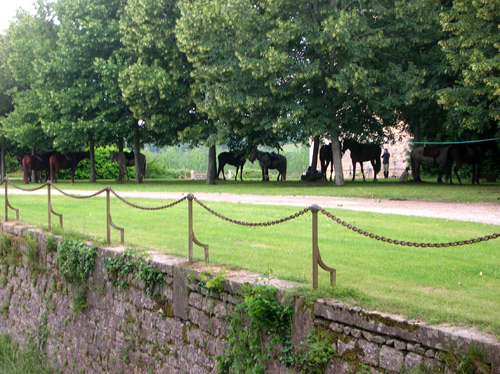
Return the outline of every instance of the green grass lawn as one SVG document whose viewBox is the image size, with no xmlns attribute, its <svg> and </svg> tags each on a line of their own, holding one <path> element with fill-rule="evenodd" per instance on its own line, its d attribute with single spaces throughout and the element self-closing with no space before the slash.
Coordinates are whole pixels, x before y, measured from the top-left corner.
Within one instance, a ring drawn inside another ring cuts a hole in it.
<svg viewBox="0 0 500 374">
<path fill-rule="evenodd" d="M 319 247 L 325 264 L 337 269 L 337 286 L 331 289 L 327 272 L 320 272 L 320 290 L 315 293 L 311 292 L 312 247 L 311 242 L 311 212 L 286 223 L 265 227 L 245 227 L 226 222 L 214 216 L 194 203 L 195 233 L 199 241 L 210 245 L 210 263 L 270 274 L 281 279 L 297 281 L 304 286 L 303 292 L 321 296 L 329 296 L 364 308 L 399 314 L 431 323 L 447 323 L 464 326 L 473 326 L 500 335 L 500 292 L 500 239 L 466 246 L 442 248 L 422 248 L 398 246 L 369 239 L 343 227 L 323 215 L 319 215 Z M 398 198 L 437 198 L 461 201 L 472 200 L 497 201 L 500 191 L 499 184 L 475 186 L 443 186 L 432 183 L 402 185 L 391 181 L 349 183 L 344 188 L 328 183 L 304 184 L 300 182 L 273 183 L 249 182 L 221 182 L 214 186 L 206 186 L 203 181 L 151 181 L 141 185 L 105 181 L 97 183 L 79 182 L 73 185 L 63 182 L 56 185 L 67 192 L 71 189 L 97 191 L 109 184 L 117 192 L 128 190 L 196 192 L 228 192 L 264 194 L 354 196 Z M 187 201 L 165 210 L 151 211 L 135 209 L 112 197 L 111 212 L 115 225 L 125 228 L 125 245 L 159 250 L 165 253 L 184 257 L 188 255 Z M 500 227 L 475 223 L 348 211 L 332 209 L 328 211 L 351 224 L 375 234 L 399 240 L 428 243 L 458 241 L 500 232 Z M 77 199 L 61 196 L 52 196 L 53 210 L 64 215 L 64 231 L 90 234 L 98 244 L 104 244 L 106 237 L 106 198 Z M 254 222 L 266 222 L 282 218 L 298 212 L 300 208 L 204 202 L 211 208 L 233 219 Z M 47 228 L 47 198 L 43 196 L 29 196 L 9 195 L 10 204 L 20 209 L 20 220 Z M 139 206 L 156 207 L 168 204 L 170 200 L 128 199 Z M 195 247 L 195 259 L 203 261 L 203 249 Z M 112 235 L 113 242 L 119 242 L 119 233 L 115 230 Z M 58 219 L 52 217 L 53 230 L 58 227 Z"/>
</svg>

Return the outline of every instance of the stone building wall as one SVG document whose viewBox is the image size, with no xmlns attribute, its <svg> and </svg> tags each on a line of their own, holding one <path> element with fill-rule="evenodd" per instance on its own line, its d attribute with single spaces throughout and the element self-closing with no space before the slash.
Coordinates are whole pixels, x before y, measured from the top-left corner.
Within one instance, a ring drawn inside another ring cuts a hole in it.
<svg viewBox="0 0 500 374">
<path fill-rule="evenodd" d="M 43 349 L 52 365 L 67 373 L 217 373 L 216 357 L 224 352 L 231 312 L 241 298 L 241 286 L 246 283 L 253 284 L 259 276 L 245 271 L 227 271 L 222 292 L 211 294 L 201 291 L 196 282 L 197 274 L 205 269 L 188 264 L 186 259 L 159 254 L 152 255 L 155 267 L 163 273 L 166 283 L 159 296 L 152 298 L 144 294 L 142 282 L 130 279 L 130 289 L 120 290 L 111 284 L 103 268 L 103 258 L 119 255 L 124 248 L 99 248 L 95 270 L 89 282 L 88 307 L 79 313 L 73 312 L 72 303 L 77 290 L 62 279 L 55 263 L 56 254 L 47 252 L 46 234 L 10 223 L 1 223 L 2 232 L 14 235 L 20 244 L 27 234 L 36 235 L 40 250 L 37 260 L 28 259 L 27 248 L 20 249 L 25 253 L 17 266 L 2 265 L 0 279 L 0 332 L 10 334 L 13 339 L 25 343 L 31 342 Z M 458 348 L 466 353 L 472 343 L 484 353 L 483 362 L 491 374 L 500 374 L 500 342 L 473 330 L 436 327 L 410 322 L 394 316 L 370 312 L 328 300 L 318 300 L 311 306 L 298 297 L 295 302 L 295 313 L 292 330 L 292 342 L 298 346 L 315 327 L 327 331 L 333 339 L 333 347 L 337 354 L 332 356 L 326 369 L 326 373 L 395 373 L 408 372 L 421 363 L 436 370 L 444 366 L 443 353 Z M 268 373 L 287 373 L 290 372 L 277 361 L 269 362 Z M 270 280 L 277 287 L 284 290 L 294 284 Z"/>
</svg>

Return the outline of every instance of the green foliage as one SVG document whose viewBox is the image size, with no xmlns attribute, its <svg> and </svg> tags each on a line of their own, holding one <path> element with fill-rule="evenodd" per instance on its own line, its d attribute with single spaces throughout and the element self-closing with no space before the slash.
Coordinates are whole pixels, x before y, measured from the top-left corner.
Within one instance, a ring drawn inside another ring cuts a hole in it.
<svg viewBox="0 0 500 374">
<path fill-rule="evenodd" d="M 43 264 L 40 259 L 40 251 L 38 243 L 36 236 L 32 237 L 30 233 L 27 233 L 26 238 L 26 245 L 27 249 L 26 252 L 27 263 L 29 268 L 32 273 L 38 273 L 43 271 Z"/>
<path fill-rule="evenodd" d="M 57 251 L 57 245 L 58 247 L 57 241 L 56 241 L 54 236 L 50 235 L 47 235 L 46 238 L 46 249 L 47 253 L 53 253 Z"/>
<path fill-rule="evenodd" d="M 103 147 L 95 149 L 95 159 L 96 179 L 117 179 L 119 174 L 118 163 L 109 161 L 109 151 L 117 151 L 117 147 Z M 89 180 L 90 176 L 90 161 L 87 159 L 83 159 L 79 164 L 75 172 L 75 180 Z M 70 169 L 63 169 L 58 172 L 58 179 L 70 179 Z"/>
<path fill-rule="evenodd" d="M 332 348 L 333 340 L 326 332 L 322 332 L 314 329 L 307 337 L 306 341 L 298 350 L 294 356 L 294 365 L 300 372 L 305 374 L 312 373 L 320 374 L 325 372 L 326 366 L 329 360 L 336 355 L 336 351 Z"/>
<path fill-rule="evenodd" d="M 2 233 L 1 237 L 0 246 L 0 263 L 10 265 L 15 267 L 20 265 L 22 261 L 22 253 L 19 247 L 18 238 L 10 234 Z"/>
<path fill-rule="evenodd" d="M 67 238 L 63 238 L 59 244 L 58 247 L 56 259 L 61 275 L 69 282 L 79 285 L 87 284 L 88 279 L 94 270 L 95 266 L 95 258 L 97 254 L 97 248 L 93 246 L 89 246 L 85 243 Z"/>
<path fill-rule="evenodd" d="M 34 349 L 27 348 L 25 349 L 20 349 L 18 342 L 12 341 L 9 335 L 1 334 L 0 337 L 0 373 L 19 374 L 24 374 L 28 373 L 33 374 L 50 374 L 55 372 L 45 365 L 39 353 Z"/>
<path fill-rule="evenodd" d="M 87 296 L 88 288 L 88 279 L 94 270 L 95 266 L 95 258 L 97 254 L 97 248 L 93 246 L 89 246 L 85 243 L 67 238 L 63 238 L 59 244 L 56 259 L 61 275 L 68 281 L 76 285 L 76 295 L 73 300 L 73 309 L 76 314 L 88 306 Z"/>
<path fill-rule="evenodd" d="M 269 284 L 252 287 L 248 285 L 243 289 L 244 301 L 236 306 L 230 322 L 227 346 L 223 356 L 217 357 L 219 372 L 224 373 L 265 373 L 265 363 L 271 358 L 271 353 L 276 346 L 281 345 L 281 359 L 286 362 L 291 362 L 288 356 L 290 352 L 291 321 L 294 309 L 281 303 L 277 298 L 277 289 Z"/>
<path fill-rule="evenodd" d="M 489 365 L 485 364 L 481 350 L 473 344 L 470 348 L 469 352 L 465 353 L 458 349 L 453 350 L 443 354 L 442 356 L 445 363 L 453 373 L 462 374 L 469 374 L 488 373 L 492 371 Z"/>
<path fill-rule="evenodd" d="M 121 290 L 127 290 L 130 285 L 129 283 L 133 278 L 141 280 L 144 284 L 144 292 L 151 297 L 156 297 L 159 293 L 159 289 L 164 283 L 164 277 L 162 272 L 154 267 L 151 261 L 146 259 L 147 254 L 143 251 L 133 248 L 127 248 L 122 254 L 117 256 L 104 258 L 104 267 L 113 286 L 117 287 Z"/>
<path fill-rule="evenodd" d="M 200 280 L 198 283 L 198 287 L 205 289 L 207 289 L 210 293 L 214 292 L 218 293 L 222 291 L 224 282 L 226 280 L 225 271 L 224 267 L 220 272 L 215 274 L 211 272 L 203 273 L 203 272 L 197 275 Z"/>
</svg>

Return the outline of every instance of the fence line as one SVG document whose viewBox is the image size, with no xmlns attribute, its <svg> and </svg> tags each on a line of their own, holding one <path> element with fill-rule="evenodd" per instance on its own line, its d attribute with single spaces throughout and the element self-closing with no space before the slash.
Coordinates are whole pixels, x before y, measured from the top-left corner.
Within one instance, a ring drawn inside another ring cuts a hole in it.
<svg viewBox="0 0 500 374">
<path fill-rule="evenodd" d="M 122 197 L 109 186 L 95 193 L 85 196 L 69 194 L 58 188 L 50 181 L 39 187 L 32 189 L 22 188 L 14 184 L 5 177 L 0 184 L 5 183 L 5 221 L 8 222 L 8 208 L 16 211 L 16 220 L 19 220 L 19 209 L 13 208 L 8 199 L 8 184 L 19 190 L 30 192 L 35 191 L 47 186 L 48 190 L 48 231 L 51 232 L 51 215 L 54 214 L 60 218 L 60 225 L 63 229 L 63 217 L 52 209 L 51 196 L 51 188 L 54 188 L 65 196 L 79 199 L 92 198 L 106 192 L 107 228 L 107 244 L 111 245 L 111 227 L 120 231 L 121 235 L 121 244 L 124 245 L 124 228 L 117 227 L 113 222 L 111 217 L 110 198 L 111 193 L 122 202 L 134 208 L 148 211 L 168 209 L 188 199 L 188 254 L 189 262 L 193 262 L 193 243 L 204 248 L 205 262 L 209 263 L 209 245 L 199 242 L 194 235 L 193 214 L 193 200 L 204 209 L 218 218 L 234 224 L 253 227 L 265 227 L 286 222 L 304 215 L 308 212 L 312 212 L 312 251 L 313 259 L 312 268 L 313 288 L 318 289 L 318 273 L 319 267 L 330 273 L 330 282 L 332 286 L 336 284 L 336 270 L 326 265 L 321 258 L 318 242 L 318 211 L 335 222 L 363 236 L 391 244 L 418 247 L 434 247 L 439 248 L 443 247 L 467 245 L 500 238 L 500 233 L 493 234 L 461 241 L 438 243 L 423 243 L 403 241 L 388 238 L 364 231 L 344 221 L 315 204 L 296 213 L 278 220 L 263 222 L 245 222 L 227 217 L 213 210 L 196 198 L 192 193 L 170 204 L 154 207 L 144 207 L 130 202 Z"/>
</svg>

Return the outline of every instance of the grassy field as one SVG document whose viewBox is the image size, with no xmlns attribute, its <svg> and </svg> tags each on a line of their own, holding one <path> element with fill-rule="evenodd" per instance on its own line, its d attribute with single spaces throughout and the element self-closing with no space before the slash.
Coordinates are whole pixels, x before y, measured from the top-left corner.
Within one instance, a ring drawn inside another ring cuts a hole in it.
<svg viewBox="0 0 500 374">
<path fill-rule="evenodd" d="M 461 247 L 435 248 L 403 247 L 372 240 L 346 229 L 320 214 L 319 224 L 320 252 L 326 264 L 337 269 L 337 287 L 328 287 L 329 275 L 321 271 L 319 296 L 329 296 L 364 308 L 399 314 L 437 324 L 442 323 L 475 327 L 500 335 L 500 292 L 500 239 Z M 311 243 L 311 213 L 283 224 L 266 227 L 242 227 L 219 219 L 195 204 L 194 211 L 195 234 L 202 243 L 209 244 L 211 263 L 270 274 L 282 279 L 297 281 L 304 286 L 303 292 L 310 293 L 312 252 Z M 117 192 L 128 190 L 196 192 L 220 192 L 293 195 L 318 195 L 409 199 L 418 198 L 463 201 L 500 201 L 500 184 L 451 186 L 432 183 L 404 184 L 383 180 L 377 183 L 354 182 L 338 188 L 331 183 L 306 183 L 295 181 L 279 184 L 254 181 L 240 182 L 220 182 L 214 186 L 207 186 L 203 181 L 165 180 L 147 182 L 141 185 L 103 181 L 93 184 L 78 182 L 72 185 L 66 182 L 58 183 L 58 187 L 66 191 L 72 189 L 96 191 L 109 184 Z M 174 255 L 187 257 L 188 235 L 186 201 L 167 210 L 149 211 L 131 208 L 115 198 L 111 200 L 111 212 L 115 225 L 125 228 L 126 245 L 158 250 Z M 499 232 L 500 227 L 475 223 L 335 210 L 328 210 L 347 222 L 369 232 L 399 240 L 429 243 L 463 240 Z M 105 199 L 101 197 L 84 200 L 53 196 L 53 210 L 64 215 L 65 232 L 86 233 L 102 244 L 106 237 L 106 222 Z M 209 207 L 233 219 L 254 222 L 265 222 L 286 217 L 297 212 L 299 208 L 220 203 L 206 203 Z M 47 197 L 9 195 L 10 204 L 20 209 L 21 221 L 47 227 Z M 128 199 L 133 203 L 147 207 L 158 207 L 172 202 L 152 199 Z M 195 247 L 195 258 L 203 260 L 203 250 Z M 112 241 L 119 241 L 119 232 L 113 232 Z M 57 227 L 57 219 L 53 216 L 53 227 Z"/>
</svg>

